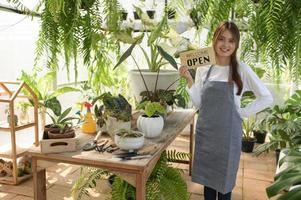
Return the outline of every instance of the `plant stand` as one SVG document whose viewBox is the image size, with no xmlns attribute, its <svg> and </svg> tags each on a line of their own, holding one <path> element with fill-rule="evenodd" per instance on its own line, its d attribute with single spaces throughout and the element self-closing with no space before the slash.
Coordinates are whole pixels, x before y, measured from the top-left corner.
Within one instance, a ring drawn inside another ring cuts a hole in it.
<svg viewBox="0 0 301 200">
<path fill-rule="evenodd" d="M 35 94 L 32 90 L 26 83 L 22 82 L 0 82 L 0 87 L 2 90 L 0 93 L 0 103 L 8 103 L 10 116 L 15 116 L 15 107 L 16 99 L 19 98 L 31 99 L 34 103 L 34 121 L 30 123 L 21 125 L 15 125 L 15 121 L 14 117 L 10 117 L 10 123 L 4 122 L 0 123 L 0 131 L 10 132 L 11 136 L 11 148 L 6 150 L 0 151 L 0 158 L 5 158 L 11 160 L 13 166 L 12 171 L 12 177 L 8 176 L 4 177 L 0 177 L 0 183 L 15 185 L 19 184 L 22 181 L 32 176 L 30 175 L 26 175 L 18 178 L 18 172 L 17 159 L 25 155 L 27 150 L 27 149 L 17 147 L 16 142 L 16 132 L 30 127 L 34 127 L 35 135 L 35 143 L 34 141 L 35 146 L 39 146 L 38 129 L 38 102 L 37 98 Z M 12 89 L 8 86 L 16 86 Z M 26 94 L 22 93 L 26 90 Z"/>
</svg>

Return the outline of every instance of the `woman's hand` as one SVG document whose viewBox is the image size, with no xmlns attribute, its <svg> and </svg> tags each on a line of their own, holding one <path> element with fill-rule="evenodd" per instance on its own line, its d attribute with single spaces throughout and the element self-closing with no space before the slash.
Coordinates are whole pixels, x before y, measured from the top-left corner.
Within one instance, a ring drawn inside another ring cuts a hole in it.
<svg viewBox="0 0 301 200">
<path fill-rule="evenodd" d="M 187 66 L 181 66 L 179 70 L 179 73 L 181 77 L 185 78 L 188 84 L 189 89 L 193 84 L 194 82 L 192 77 L 189 71 Z"/>
</svg>

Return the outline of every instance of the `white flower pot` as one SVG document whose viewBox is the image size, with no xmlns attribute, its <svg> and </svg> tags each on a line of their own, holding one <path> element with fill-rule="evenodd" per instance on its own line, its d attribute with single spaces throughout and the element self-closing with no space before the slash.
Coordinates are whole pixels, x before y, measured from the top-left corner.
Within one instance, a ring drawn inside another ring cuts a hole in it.
<svg viewBox="0 0 301 200">
<path fill-rule="evenodd" d="M 142 132 L 141 134 L 143 135 L 140 137 L 120 137 L 119 135 L 115 134 L 114 139 L 115 143 L 120 149 L 125 150 L 133 150 L 141 148 L 144 144 L 144 136 Z"/>
<path fill-rule="evenodd" d="M 130 79 L 129 83 L 134 95 L 137 101 L 141 100 L 140 94 L 142 91 L 146 91 L 146 89 L 141 76 L 138 70 L 131 70 L 129 73 L 129 79 Z M 160 70 L 157 86 L 157 89 L 166 89 L 174 82 L 178 79 L 179 75 L 178 71 L 172 70 Z M 150 91 L 154 91 L 155 87 L 157 72 L 151 72 L 148 70 L 142 69 L 142 74 L 145 80 L 147 86 Z M 178 84 L 177 81 L 176 83 L 172 85 L 169 89 L 170 90 L 175 90 Z"/>
<path fill-rule="evenodd" d="M 125 122 L 121 120 L 117 120 L 116 118 L 108 116 L 108 119 L 106 121 L 106 130 L 109 135 L 113 138 L 114 138 L 114 132 L 119 129 L 125 129 L 130 130 L 131 128 L 131 121 Z"/>
<path fill-rule="evenodd" d="M 163 120 L 162 116 L 158 115 L 155 116 L 150 118 L 145 115 L 140 115 L 137 120 L 137 127 L 139 131 L 143 132 L 146 138 L 154 138 L 159 136 L 162 132 L 164 124 L 164 120 Z"/>
</svg>

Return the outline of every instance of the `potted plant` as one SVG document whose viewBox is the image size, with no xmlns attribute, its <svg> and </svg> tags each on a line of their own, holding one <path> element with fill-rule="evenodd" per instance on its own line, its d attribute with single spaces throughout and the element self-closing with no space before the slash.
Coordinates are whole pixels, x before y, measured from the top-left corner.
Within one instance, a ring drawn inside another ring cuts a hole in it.
<svg viewBox="0 0 301 200">
<path fill-rule="evenodd" d="M 256 114 L 256 120 L 253 132 L 253 134 L 256 140 L 256 143 L 261 144 L 263 144 L 265 141 L 267 133 L 266 124 L 265 119 L 263 118 L 259 120 Z"/>
<path fill-rule="evenodd" d="M 64 93 L 70 92 L 74 92 L 79 91 L 78 89 L 71 87 L 61 87 L 54 90 L 53 91 L 53 86 L 52 84 L 55 78 L 55 72 L 51 72 L 47 73 L 43 76 L 37 76 L 39 75 L 35 72 L 31 75 L 27 73 L 23 70 L 21 76 L 19 79 L 24 81 L 34 92 L 37 95 L 38 99 L 40 115 L 41 123 L 41 127 L 45 127 L 46 119 L 46 114 L 47 108 L 51 108 L 52 111 L 58 116 L 61 112 L 61 106 L 59 102 L 56 97 Z M 30 101 L 31 105 L 33 105 L 33 101 Z M 27 92 L 24 89 L 25 93 Z"/>
<path fill-rule="evenodd" d="M 142 147 L 144 143 L 144 136 L 142 132 L 125 129 L 118 129 L 120 130 L 116 130 L 115 133 L 114 139 L 115 143 L 120 149 L 127 150 L 133 150 L 138 149 Z"/>
<path fill-rule="evenodd" d="M 20 109 L 19 118 L 21 124 L 25 124 L 29 123 L 29 119 L 28 108 L 32 105 L 29 102 L 21 101 L 19 103 L 18 101 L 17 107 Z"/>
<path fill-rule="evenodd" d="M 137 68 L 137 70 L 131 70 L 129 74 L 130 80 L 130 85 L 132 89 L 133 87 L 135 97 L 139 100 L 139 94 L 143 91 L 154 91 L 156 88 L 161 89 L 165 89 L 174 82 L 177 82 L 178 76 L 178 72 L 173 70 L 159 70 L 164 64 L 170 63 L 173 68 L 177 69 L 177 64 L 173 57 L 166 52 L 160 45 L 161 40 L 164 38 L 168 31 L 167 26 L 167 16 L 165 15 L 159 23 L 156 23 L 150 19 L 145 13 L 144 15 L 140 14 L 143 27 L 142 33 L 138 37 L 133 37 L 133 32 L 122 32 L 125 36 L 116 38 L 123 42 L 131 44 L 131 45 L 120 58 L 114 68 L 115 69 L 122 63 L 130 56 L 132 57 Z M 135 57 L 131 55 L 133 50 L 137 46 L 139 46 L 146 61 L 148 66 L 148 70 L 141 69 Z M 145 36 L 147 37 L 147 45 L 148 49 L 143 48 L 140 44 Z M 142 13 L 141 9 L 136 8 L 137 12 Z M 175 89 L 175 85 L 173 85 L 171 89 Z"/>
<path fill-rule="evenodd" d="M 253 151 L 254 145 L 256 141 L 252 134 L 254 126 L 254 118 L 250 117 L 251 118 L 245 119 L 243 121 L 243 129 L 242 146 L 242 151 L 248 153 L 254 152 Z"/>
<path fill-rule="evenodd" d="M 166 111 L 165 110 L 163 106 L 158 102 L 144 101 L 137 106 L 137 109 L 142 109 L 144 110 L 144 114 L 140 115 L 137 120 L 137 126 L 138 130 L 144 133 L 145 137 L 149 138 L 153 138 L 158 137 L 161 133 L 163 129 L 164 123 L 163 117 L 160 115 L 164 115 Z"/>
<path fill-rule="evenodd" d="M 68 115 L 72 109 L 71 107 L 69 108 L 68 108 L 60 114 L 58 115 L 54 114 L 56 113 L 50 114 L 48 111 L 47 113 L 50 117 L 52 121 L 52 124 L 48 125 L 49 128 L 47 134 L 49 139 L 54 139 L 71 138 L 75 137 L 75 131 L 73 127 L 72 120 L 78 119 L 79 118 L 72 117 L 68 117 Z"/>
<path fill-rule="evenodd" d="M 101 101 L 103 104 L 103 111 L 104 109 L 103 115 L 106 125 L 106 130 L 113 139 L 115 130 L 123 128 L 126 129 L 130 129 L 131 127 L 131 116 L 132 110 L 131 106 L 127 100 L 121 95 L 115 96 L 108 92 L 101 95 L 95 98 L 92 103 L 94 105 L 97 101 Z"/>
<path fill-rule="evenodd" d="M 11 116 L 9 110 L 9 108 L 6 108 L 5 111 L 7 122 L 9 125 L 11 122 Z M 19 125 L 18 124 L 18 116 L 16 115 L 14 115 L 13 120 L 15 126 Z"/>
<path fill-rule="evenodd" d="M 267 116 L 265 117 L 265 121 L 269 128 L 269 132 L 272 134 L 269 138 L 269 142 L 259 145 L 255 150 L 255 154 L 259 155 L 265 152 L 273 151 L 274 150 L 278 150 L 278 156 L 281 149 L 288 148 L 294 148 L 301 145 L 301 134 L 300 136 L 301 128 L 301 111 L 300 98 L 301 90 L 297 90 L 288 100 L 286 100 L 283 106 L 276 105 L 272 108 L 266 109 Z M 276 153 L 276 158 L 278 157 Z"/>
</svg>

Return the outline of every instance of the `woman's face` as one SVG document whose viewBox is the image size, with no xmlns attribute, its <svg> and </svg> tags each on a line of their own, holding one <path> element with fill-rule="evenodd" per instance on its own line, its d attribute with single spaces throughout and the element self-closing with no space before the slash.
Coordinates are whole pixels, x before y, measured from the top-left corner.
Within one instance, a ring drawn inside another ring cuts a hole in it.
<svg viewBox="0 0 301 200">
<path fill-rule="evenodd" d="M 234 52 L 236 47 L 236 43 L 232 34 L 229 30 L 225 30 L 225 31 L 221 33 L 217 39 L 216 43 L 214 49 L 215 47 L 215 51 L 217 55 L 217 56 L 222 57 L 230 57 L 233 53 Z"/>
</svg>

